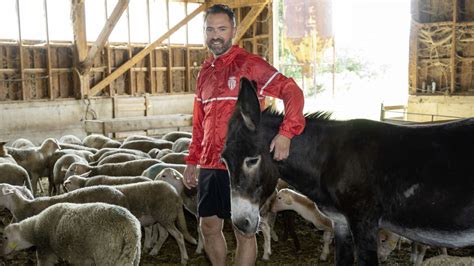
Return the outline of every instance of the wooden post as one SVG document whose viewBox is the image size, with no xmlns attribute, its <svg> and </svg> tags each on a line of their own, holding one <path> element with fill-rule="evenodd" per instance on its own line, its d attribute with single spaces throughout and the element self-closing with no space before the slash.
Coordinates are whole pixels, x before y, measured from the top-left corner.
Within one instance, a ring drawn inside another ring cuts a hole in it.
<svg viewBox="0 0 474 266">
<path fill-rule="evenodd" d="M 155 81 L 153 68 L 154 64 L 154 51 L 152 51 L 152 52 L 148 54 L 148 67 L 147 74 L 148 82 L 147 81 L 148 88 L 144 91 L 153 94 L 154 94 L 156 90 L 155 87 Z M 151 0 L 147 0 L 147 14 L 148 34 L 148 44 L 152 43 L 151 42 L 151 29 L 150 12 L 150 8 L 149 1 Z"/>
<path fill-rule="evenodd" d="M 456 58 L 457 54 L 456 50 L 457 48 L 456 31 L 458 12 L 458 0 L 452 0 L 453 4 L 453 16 L 452 33 L 452 37 L 451 56 L 450 60 L 451 68 L 451 81 L 450 92 L 454 94 L 456 87 L 456 73 L 457 69 L 456 65 L 457 61 Z"/>
<path fill-rule="evenodd" d="M 16 3 L 17 20 L 19 32 L 19 43 L 18 47 L 19 51 L 18 50 L 19 56 L 19 70 L 21 82 L 20 83 L 21 94 L 22 100 L 26 100 L 30 97 L 28 97 L 29 93 L 27 95 L 25 83 L 24 78 L 25 80 L 24 71 L 24 64 L 23 59 L 24 61 L 23 46 L 21 32 L 21 26 L 20 13 L 19 0 L 17 0 Z"/>
<path fill-rule="evenodd" d="M 52 85 L 52 80 L 51 61 L 51 49 L 50 44 L 48 18 L 47 2 L 48 1 L 44 0 L 44 6 L 46 30 L 47 44 L 46 48 L 47 50 L 47 59 L 46 57 L 47 63 L 47 76 L 48 83 L 47 81 L 48 87 L 48 93 L 50 100 L 54 100 L 54 95 Z"/>
<path fill-rule="evenodd" d="M 190 80 L 191 76 L 190 63 L 190 55 L 188 34 L 189 34 L 188 24 L 186 24 L 186 29 L 185 27 L 186 34 L 185 45 L 186 43 L 185 58 L 185 86 L 184 91 L 186 92 L 190 92 Z M 186 1 L 185 6 L 185 14 L 188 15 L 188 4 Z"/>
<path fill-rule="evenodd" d="M 133 80 L 134 74 L 132 70 L 133 64 L 128 70 L 128 80 L 127 85 L 129 89 L 129 94 L 132 95 L 136 95 L 136 88 L 134 88 L 133 83 L 134 85 Z M 127 10 L 127 20 L 128 40 L 127 46 L 128 56 L 129 61 L 132 57 L 130 30 L 130 12 L 128 7 Z"/>
<path fill-rule="evenodd" d="M 167 90 L 165 87 L 165 91 L 166 91 L 171 94 L 172 90 L 172 55 L 171 42 L 169 37 L 168 39 L 168 55 L 167 74 L 167 82 L 168 86 Z M 170 15 L 169 0 L 166 0 L 166 4 L 167 22 L 167 29 L 169 32 L 170 28 Z"/>
<path fill-rule="evenodd" d="M 106 58 L 105 56 L 106 64 L 106 69 L 102 79 L 106 77 L 112 73 L 112 67 L 111 50 L 108 40 L 105 45 L 105 52 Z M 109 95 L 109 96 L 113 97 L 115 95 L 115 91 L 113 85 L 113 83 L 112 83 L 108 85 Z M 107 0 L 103 0 L 105 8 L 104 9 L 105 12 L 104 17 L 107 18 L 108 16 L 107 4 Z"/>
<path fill-rule="evenodd" d="M 120 0 L 116 5 L 110 17 L 108 18 L 97 39 L 91 47 L 84 62 L 82 62 L 83 68 L 84 66 L 83 72 L 88 72 L 93 63 L 93 62 L 97 55 L 104 47 L 112 31 L 119 20 L 123 13 L 127 8 L 130 0 Z"/>
<path fill-rule="evenodd" d="M 74 35 L 75 48 L 77 56 L 74 65 L 75 72 L 79 81 L 80 91 L 80 97 L 83 98 L 89 96 L 89 83 L 90 77 L 89 73 L 81 73 L 82 68 L 81 63 L 86 60 L 88 51 L 86 35 L 85 14 L 85 0 L 72 0 L 72 15 Z"/>
<path fill-rule="evenodd" d="M 233 40 L 234 44 L 238 43 L 248 29 L 254 22 L 258 16 L 268 4 L 269 0 L 264 0 L 260 5 L 254 6 L 252 7 L 250 11 L 238 26 L 236 35 Z"/>
<path fill-rule="evenodd" d="M 175 32 L 182 26 L 184 25 L 198 14 L 205 9 L 206 5 L 207 4 L 203 4 L 189 15 L 156 40 L 151 44 L 148 45 L 134 56 L 134 57 L 123 64 L 119 67 L 110 75 L 106 78 L 101 81 L 93 87 L 90 91 L 90 96 L 96 95 L 99 92 L 111 82 L 127 71 L 128 69 L 141 60 L 148 54 L 156 47 Z"/>
</svg>

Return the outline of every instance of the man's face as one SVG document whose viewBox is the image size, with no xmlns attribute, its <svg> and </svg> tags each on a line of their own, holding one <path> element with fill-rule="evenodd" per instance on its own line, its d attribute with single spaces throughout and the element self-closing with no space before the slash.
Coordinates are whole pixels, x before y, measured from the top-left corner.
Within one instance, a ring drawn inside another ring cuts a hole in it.
<svg viewBox="0 0 474 266">
<path fill-rule="evenodd" d="M 232 45 L 232 39 L 235 34 L 235 28 L 232 23 L 227 14 L 221 13 L 211 14 L 208 15 L 204 25 L 204 32 L 206 44 L 213 54 L 216 56 L 222 55 L 230 49 Z"/>
</svg>

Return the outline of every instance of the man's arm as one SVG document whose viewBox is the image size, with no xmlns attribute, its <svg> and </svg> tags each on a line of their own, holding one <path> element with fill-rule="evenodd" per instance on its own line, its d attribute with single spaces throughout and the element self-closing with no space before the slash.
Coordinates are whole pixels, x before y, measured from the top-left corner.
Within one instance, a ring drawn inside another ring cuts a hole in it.
<svg viewBox="0 0 474 266">
<path fill-rule="evenodd" d="M 257 81 L 258 94 L 278 98 L 283 100 L 285 112 L 285 115 L 278 134 L 273 139 L 270 146 L 270 151 L 274 151 L 274 160 L 281 160 L 286 159 L 289 154 L 290 143 L 293 136 L 298 135 L 304 130 L 305 124 L 305 119 L 303 114 L 304 100 L 304 96 L 302 91 L 294 81 L 293 79 L 285 77 L 284 75 L 278 72 L 275 68 L 259 57 L 252 57 L 251 71 L 248 71 L 250 78 Z"/>
<path fill-rule="evenodd" d="M 201 145 L 203 137 L 203 130 L 202 123 L 204 115 L 201 99 L 196 95 L 194 99 L 193 120 L 192 139 L 191 143 L 189 147 L 189 155 L 185 157 L 185 160 L 187 165 L 184 174 L 184 179 L 183 177 L 184 185 L 189 189 L 197 185 L 197 180 L 195 175 L 198 163 L 201 156 L 202 149 Z"/>
</svg>

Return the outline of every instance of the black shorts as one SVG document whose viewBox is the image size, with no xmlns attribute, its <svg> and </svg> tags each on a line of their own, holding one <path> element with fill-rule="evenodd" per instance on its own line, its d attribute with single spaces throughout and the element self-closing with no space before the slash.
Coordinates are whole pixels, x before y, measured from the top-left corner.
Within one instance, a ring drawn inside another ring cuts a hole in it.
<svg viewBox="0 0 474 266">
<path fill-rule="evenodd" d="M 199 217 L 208 217 L 216 215 L 218 217 L 222 219 L 231 218 L 230 188 L 230 182 L 227 170 L 211 169 L 202 169 L 201 167 L 198 179 L 198 213 Z"/>
</svg>

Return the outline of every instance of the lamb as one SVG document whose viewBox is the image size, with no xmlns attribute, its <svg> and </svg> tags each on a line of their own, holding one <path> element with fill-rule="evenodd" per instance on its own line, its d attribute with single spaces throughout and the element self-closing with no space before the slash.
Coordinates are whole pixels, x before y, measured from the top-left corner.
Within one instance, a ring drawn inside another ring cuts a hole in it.
<svg viewBox="0 0 474 266">
<path fill-rule="evenodd" d="M 152 141 L 148 140 L 138 140 L 132 141 L 125 143 L 124 143 L 119 147 L 122 148 L 133 149 L 142 151 L 146 153 L 147 153 L 152 149 L 154 148 L 163 149 L 167 148 L 171 150 L 173 143 L 169 141 L 157 139 Z"/>
<path fill-rule="evenodd" d="M 141 176 L 144 176 L 153 179 L 164 169 L 167 168 L 172 168 L 176 170 L 182 174 L 184 174 L 184 171 L 186 167 L 186 165 L 178 164 L 172 164 L 164 163 L 162 162 L 149 167 L 141 173 Z"/>
<path fill-rule="evenodd" d="M 125 153 L 132 154 L 146 158 L 150 158 L 150 157 L 147 153 L 140 151 L 131 149 L 113 148 L 103 148 L 91 157 L 91 164 L 97 163 L 99 161 L 111 155 L 118 153 Z"/>
<path fill-rule="evenodd" d="M 120 147 L 121 143 L 105 136 L 97 134 L 92 134 L 90 135 L 85 137 L 82 141 L 82 142 L 84 146 L 98 149 L 105 148 L 116 148 Z"/>
<path fill-rule="evenodd" d="M 169 153 L 160 158 L 159 159 L 165 163 L 180 164 L 186 164 L 185 157 L 189 154 L 185 153 Z"/>
<path fill-rule="evenodd" d="M 46 176 L 50 175 L 48 164 L 49 160 L 53 153 L 59 149 L 59 146 L 55 139 L 49 138 L 44 141 L 40 147 L 30 148 L 25 149 L 7 148 L 9 154 L 11 154 L 15 161 L 27 171 L 31 179 L 33 194 L 37 193 L 36 192 L 37 184 L 40 177 Z"/>
<path fill-rule="evenodd" d="M 31 191 L 33 191 L 32 188 L 31 182 L 28 174 L 26 170 L 20 166 L 15 164 L 7 163 L 4 163 L 0 164 L 0 183 L 7 183 L 13 185 L 21 186 L 25 186 Z"/>
<path fill-rule="evenodd" d="M 428 259 L 424 261 L 422 265 L 425 266 L 434 266 L 453 265 L 474 265 L 474 257 L 460 257 L 444 255 L 440 255 Z"/>
<path fill-rule="evenodd" d="M 271 207 L 271 212 L 277 212 L 283 210 L 294 210 L 304 218 L 309 221 L 311 221 L 316 228 L 320 230 L 324 230 L 323 238 L 324 242 L 323 251 L 319 258 L 323 261 L 327 260 L 327 257 L 329 253 L 329 246 L 331 241 L 333 237 L 332 222 L 328 217 L 321 213 L 315 203 L 304 196 L 290 189 L 281 189 L 277 194 L 276 199 L 273 203 Z"/>
<path fill-rule="evenodd" d="M 30 189 L 23 185 L 13 185 L 5 183 L 0 183 L 0 188 L 4 188 L 3 187 L 10 189 L 14 189 L 22 196 L 27 199 L 32 200 L 34 199 L 34 197 Z"/>
<path fill-rule="evenodd" d="M 183 235 L 186 240 L 192 244 L 196 244 L 196 240 L 189 234 L 186 227 L 186 223 L 182 206 L 182 201 L 174 188 L 168 183 L 161 181 L 149 181 L 125 185 L 115 186 L 115 188 L 123 193 L 127 198 L 130 208 L 131 213 L 136 216 L 144 227 L 157 224 L 159 231 L 159 238 L 157 242 L 150 253 L 150 255 L 156 255 L 170 233 L 175 238 L 179 246 L 181 257 L 181 263 L 186 263 L 188 257 L 184 242 Z M 175 222 L 177 223 L 179 230 L 175 227 Z"/>
<path fill-rule="evenodd" d="M 52 183 L 50 179 L 49 186 L 49 195 L 56 195 L 61 193 L 60 188 L 60 187 L 63 183 L 65 179 L 65 175 L 70 165 L 77 162 L 87 164 L 87 161 L 83 158 L 75 154 L 67 154 L 58 159 L 54 165 Z"/>
<path fill-rule="evenodd" d="M 38 261 L 38 265 L 54 265 L 59 258 L 66 259 L 70 264 L 85 265 L 139 265 L 141 249 L 141 234 L 139 221 L 126 209 L 122 207 L 103 203 L 76 204 L 68 203 L 60 203 L 48 208 L 39 214 L 17 223 L 11 224 L 5 228 L 1 251 L 1 255 L 6 255 L 14 251 L 21 250 L 35 246 Z"/>
<path fill-rule="evenodd" d="M 78 145 L 83 145 L 82 141 L 77 137 L 73 135 L 64 135 L 59 139 L 59 143 L 73 144 Z"/>
<path fill-rule="evenodd" d="M 123 142 L 124 143 L 131 142 L 129 141 L 142 140 L 148 140 L 153 141 L 157 139 L 154 138 L 149 136 L 141 135 L 130 135 L 132 136 L 128 136 Z"/>
<path fill-rule="evenodd" d="M 90 152 L 94 154 L 98 151 L 98 149 L 90 147 L 85 147 L 87 146 L 73 144 L 63 143 L 59 143 L 61 149 L 68 149 L 77 150 L 86 151 Z"/>
<path fill-rule="evenodd" d="M 20 149 L 33 148 L 37 146 L 29 140 L 24 138 L 19 138 L 12 142 L 12 144 L 10 146 L 13 148 Z"/>
<path fill-rule="evenodd" d="M 271 210 L 275 212 L 283 210 L 294 210 L 305 219 L 313 223 L 314 226 L 320 230 L 324 230 L 323 238 L 324 244 L 322 253 L 320 257 L 321 260 L 325 261 L 329 252 L 329 246 L 333 237 L 332 221 L 320 211 L 315 203 L 305 196 L 297 192 L 290 189 L 281 189 L 277 194 L 276 200 L 273 202 Z M 397 235 L 389 231 L 383 229 L 379 232 L 379 247 L 378 251 L 379 257 L 387 256 L 396 246 Z M 381 240 L 385 245 L 380 244 Z"/>
<path fill-rule="evenodd" d="M 90 166 L 86 164 L 82 163 L 73 163 L 69 168 L 66 173 L 65 178 L 75 174 L 83 174 L 87 172 L 90 172 L 88 176 L 104 175 L 115 176 L 136 176 L 141 175 L 144 170 L 151 166 L 161 162 L 161 161 L 154 159 L 141 159 L 143 160 L 138 160 L 120 163 L 112 164 L 106 164 L 98 166 Z"/>
<path fill-rule="evenodd" d="M 156 154 L 156 158 L 159 159 L 170 153 L 172 153 L 174 152 L 170 149 L 163 149 L 161 150 Z"/>
<path fill-rule="evenodd" d="M 145 157 L 137 155 L 126 153 L 116 153 L 109 156 L 104 157 L 103 159 L 98 161 L 97 165 L 110 164 L 126 162 L 135 160 L 146 159 L 150 157 Z"/>
<path fill-rule="evenodd" d="M 126 198 L 123 193 L 112 187 L 106 186 L 100 186 L 84 188 L 71 192 L 60 195 L 49 197 L 39 197 L 32 200 L 26 198 L 19 193 L 18 190 L 14 189 L 8 184 L 0 184 L 0 196 L 2 196 L 2 201 L 0 201 L 0 206 L 8 209 L 16 220 L 20 221 L 32 216 L 36 215 L 48 207 L 58 203 L 67 202 L 76 203 L 100 202 L 113 204 L 125 207 L 128 207 L 128 203 Z"/>
<path fill-rule="evenodd" d="M 172 149 L 175 152 L 184 152 L 182 151 L 188 150 L 191 143 L 191 138 L 184 137 L 176 140 L 175 141 L 173 144 Z"/>
<path fill-rule="evenodd" d="M 191 190 L 185 189 L 183 182 L 183 175 L 175 169 L 171 168 L 164 168 L 160 173 L 156 175 L 155 180 L 161 180 L 166 182 L 172 185 L 176 190 L 180 196 L 183 201 L 184 207 L 198 219 L 199 219 L 197 211 L 197 205 L 198 201 L 197 192 L 197 188 L 192 188 Z M 200 231 L 199 222 L 197 226 L 198 238 L 198 244 L 195 252 L 198 254 L 202 254 L 203 244 L 203 240 Z"/>
<path fill-rule="evenodd" d="M 8 163 L 17 164 L 17 163 L 14 158 L 10 155 L 9 155 L 7 150 L 5 147 L 6 141 L 0 141 L 0 163 Z"/>
<path fill-rule="evenodd" d="M 78 175 L 74 175 L 67 178 L 64 182 L 64 187 L 69 191 L 73 191 L 80 188 L 87 187 L 102 185 L 115 185 L 130 184 L 134 183 L 152 181 L 151 179 L 145 177 L 139 176 L 110 176 L 100 175 L 88 178 Z"/>
<path fill-rule="evenodd" d="M 178 139 L 184 137 L 190 138 L 192 137 L 192 133 L 188 132 L 180 131 L 172 131 L 162 136 L 163 141 L 164 140 L 167 140 L 173 142 L 174 142 Z"/>
</svg>

